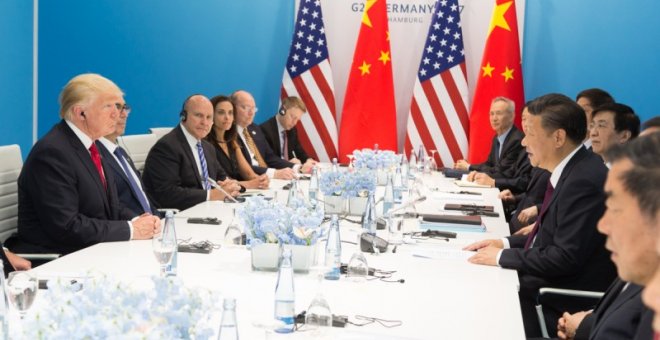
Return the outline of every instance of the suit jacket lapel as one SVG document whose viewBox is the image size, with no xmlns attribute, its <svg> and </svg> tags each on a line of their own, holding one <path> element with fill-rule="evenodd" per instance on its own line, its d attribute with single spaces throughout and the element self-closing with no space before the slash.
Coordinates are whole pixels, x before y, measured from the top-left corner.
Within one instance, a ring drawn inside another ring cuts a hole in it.
<svg viewBox="0 0 660 340">
<path fill-rule="evenodd" d="M 196 161 L 193 155 L 190 147 L 182 129 L 181 125 L 178 125 L 176 134 L 178 139 L 180 140 L 183 151 L 187 158 L 191 166 L 196 179 L 200 188 L 204 188 L 200 174 L 200 169 L 198 169 Z"/>
<path fill-rule="evenodd" d="M 68 138 L 70 143 L 76 152 L 76 154 L 85 168 L 86 168 L 89 174 L 95 183 L 99 194 L 103 198 L 104 206 L 107 213 L 110 209 L 106 190 L 104 187 L 95 165 L 92 160 L 89 151 L 84 146 L 80 140 L 70 128 L 65 121 L 61 121 L 60 126 Z"/>
<path fill-rule="evenodd" d="M 282 147 L 280 143 L 280 138 L 279 140 L 280 135 L 277 123 L 276 118 L 272 118 L 272 124 L 269 125 L 271 132 L 275 137 L 274 139 L 275 147 L 275 153 L 280 157 L 282 157 Z M 286 138 L 290 137 L 288 134 Z"/>
<path fill-rule="evenodd" d="M 547 211 L 549 210 L 555 200 L 559 195 L 565 181 L 565 180 L 569 175 L 575 165 L 585 157 L 588 155 L 586 150 L 580 145 L 580 148 L 573 156 L 569 161 L 563 170 L 559 180 L 558 181 L 557 185 L 554 189 L 551 201 L 548 205 Z"/>
<path fill-rule="evenodd" d="M 608 289 L 607 299 L 603 299 L 602 304 L 600 302 L 598 308 L 603 309 L 598 311 L 594 325 L 591 334 L 596 334 L 597 330 L 604 324 L 606 319 L 617 311 L 621 306 L 641 293 L 642 287 L 637 285 L 631 284 L 623 291 L 621 291 L 627 282 L 617 279 L 615 284 L 611 287 L 611 293 Z"/>
<path fill-rule="evenodd" d="M 138 193 L 134 192 L 126 173 L 124 171 L 122 167 L 101 142 L 97 142 L 97 146 L 101 152 L 102 157 L 104 157 L 104 161 L 103 163 L 104 167 L 108 167 L 112 168 L 114 174 L 118 174 L 114 177 L 115 181 L 120 180 L 124 181 L 126 186 L 131 189 L 130 191 L 134 198 L 139 201 L 138 196 L 137 198 Z M 133 171 L 137 172 L 132 165 L 132 162 L 129 157 L 127 160 L 128 164 L 132 167 Z M 119 177 L 119 179 L 116 178 Z"/>
</svg>

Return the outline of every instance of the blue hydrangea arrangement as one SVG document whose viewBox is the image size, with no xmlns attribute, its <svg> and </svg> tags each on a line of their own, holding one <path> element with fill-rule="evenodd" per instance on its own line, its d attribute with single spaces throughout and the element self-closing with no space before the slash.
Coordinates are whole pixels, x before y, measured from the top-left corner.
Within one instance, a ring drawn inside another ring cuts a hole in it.
<svg viewBox="0 0 660 340">
<path fill-rule="evenodd" d="M 353 151 L 353 157 L 354 155 L 353 163 L 356 168 L 367 168 L 373 170 L 380 169 L 387 169 L 395 166 L 400 161 L 400 157 L 394 152 L 390 150 L 381 150 L 363 149 Z"/>
<path fill-rule="evenodd" d="M 324 212 L 322 208 L 312 209 L 301 201 L 288 207 L 272 200 L 267 200 L 262 197 L 250 197 L 237 211 L 242 221 L 246 235 L 250 244 L 255 245 L 263 243 L 271 243 L 305 245 L 312 245 L 316 243 L 322 232 L 320 226 L 324 217 Z"/>
<path fill-rule="evenodd" d="M 211 324 L 212 313 L 216 312 L 220 301 L 218 294 L 202 289 L 192 289 L 185 287 L 179 278 L 152 277 L 153 289 L 136 288 L 111 278 L 103 276 L 85 280 L 81 288 L 71 284 L 69 279 L 50 280 L 48 293 L 39 298 L 45 300 L 40 304 L 46 307 L 28 314 L 24 321 L 21 334 L 12 334 L 12 338 L 22 339 L 207 339 L 213 336 L 218 326 Z"/>
<path fill-rule="evenodd" d="M 369 191 L 375 191 L 376 183 L 376 176 L 375 172 L 368 169 L 357 169 L 354 171 L 326 172 L 322 174 L 319 180 L 321 190 L 325 196 L 340 196 L 344 198 L 355 197 L 367 197 Z"/>
<path fill-rule="evenodd" d="M 323 172 L 320 177 L 319 182 L 320 191 L 321 190 L 325 196 L 344 196 L 344 187 L 346 180 L 346 176 L 347 172 L 339 171 L 331 171 L 329 172 Z"/>
</svg>

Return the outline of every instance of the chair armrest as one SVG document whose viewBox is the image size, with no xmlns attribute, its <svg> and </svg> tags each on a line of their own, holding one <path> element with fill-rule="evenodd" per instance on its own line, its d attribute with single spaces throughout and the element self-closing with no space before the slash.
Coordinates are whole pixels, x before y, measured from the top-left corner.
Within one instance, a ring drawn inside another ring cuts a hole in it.
<svg viewBox="0 0 660 340">
<path fill-rule="evenodd" d="M 161 208 L 156 210 L 164 214 L 168 211 L 173 211 L 173 215 L 174 213 L 175 215 L 181 211 L 179 209 L 169 208 Z"/>
<path fill-rule="evenodd" d="M 62 254 L 48 253 L 19 253 L 15 255 L 17 255 L 25 259 L 30 260 L 40 260 L 49 261 L 54 260 L 60 257 L 61 255 Z"/>
<path fill-rule="evenodd" d="M 602 298 L 605 292 L 600 292 L 580 290 L 564 289 L 555 288 L 551 288 L 543 287 L 545 288 L 540 288 L 539 292 L 539 296 L 542 296 L 546 294 L 564 295 L 565 296 L 578 297 L 598 299 Z"/>
</svg>

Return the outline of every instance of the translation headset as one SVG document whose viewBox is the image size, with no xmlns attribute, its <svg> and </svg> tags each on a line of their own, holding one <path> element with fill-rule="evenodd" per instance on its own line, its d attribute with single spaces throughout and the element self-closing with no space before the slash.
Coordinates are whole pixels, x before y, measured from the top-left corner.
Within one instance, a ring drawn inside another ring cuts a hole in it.
<svg viewBox="0 0 660 340">
<path fill-rule="evenodd" d="M 187 118 L 187 114 L 188 114 L 185 108 L 188 101 L 193 97 L 202 94 L 195 94 L 191 95 L 184 100 L 181 110 L 179 114 L 180 116 L 180 120 L 183 122 L 185 122 Z"/>
<path fill-rule="evenodd" d="M 285 105 L 281 105 L 279 110 L 278 113 L 279 115 L 283 116 L 285 115 L 287 110 L 284 106 Z"/>
</svg>

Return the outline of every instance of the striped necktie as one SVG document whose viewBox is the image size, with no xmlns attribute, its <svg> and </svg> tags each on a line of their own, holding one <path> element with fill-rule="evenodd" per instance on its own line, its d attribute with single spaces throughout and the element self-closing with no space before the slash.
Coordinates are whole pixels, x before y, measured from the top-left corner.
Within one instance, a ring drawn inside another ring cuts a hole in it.
<svg viewBox="0 0 660 340">
<path fill-rule="evenodd" d="M 199 157 L 201 169 L 202 177 L 202 187 L 206 190 L 210 190 L 208 180 L 209 176 L 208 171 L 207 162 L 205 158 L 204 152 L 201 141 L 198 141 L 196 145 Z"/>
</svg>

